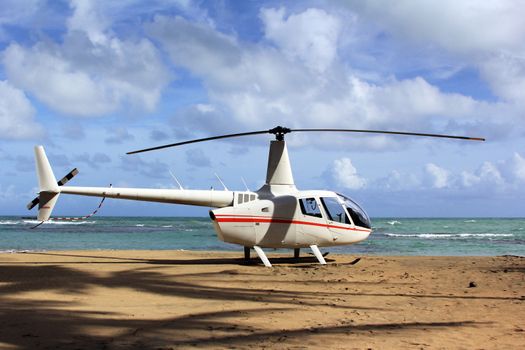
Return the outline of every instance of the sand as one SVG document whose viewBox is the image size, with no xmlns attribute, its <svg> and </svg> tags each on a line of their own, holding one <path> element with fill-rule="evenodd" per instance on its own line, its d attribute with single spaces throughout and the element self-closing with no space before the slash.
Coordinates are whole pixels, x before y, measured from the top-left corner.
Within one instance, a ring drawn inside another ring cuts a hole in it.
<svg viewBox="0 0 525 350">
<path fill-rule="evenodd" d="M 307 256 L 296 262 L 282 254 L 268 254 L 275 268 L 266 268 L 255 259 L 252 265 L 243 264 L 240 253 L 218 252 L 140 251 L 72 251 L 60 252 L 0 254 L 0 349 L 173 349 L 183 348 L 240 349 L 257 348 L 294 349 L 525 349 L 525 258 L 508 256 L 498 257 L 394 257 L 362 256 L 360 261 L 351 265 L 356 256 L 328 255 L 328 266 L 321 266 Z"/>
</svg>

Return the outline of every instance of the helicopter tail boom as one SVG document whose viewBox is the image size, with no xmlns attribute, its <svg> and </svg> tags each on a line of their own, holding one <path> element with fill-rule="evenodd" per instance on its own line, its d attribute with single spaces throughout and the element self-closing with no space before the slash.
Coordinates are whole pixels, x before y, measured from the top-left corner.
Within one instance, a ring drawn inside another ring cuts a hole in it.
<svg viewBox="0 0 525 350">
<path fill-rule="evenodd" d="M 35 152 L 36 168 L 39 186 L 39 191 L 38 196 L 31 201 L 26 207 L 30 210 L 38 204 L 38 221 L 48 221 L 53 209 L 61 193 L 87 196 L 134 200 L 189 205 L 212 207 L 225 207 L 233 204 L 234 192 L 230 191 L 168 189 L 128 188 L 100 187 L 85 187 L 63 186 L 79 172 L 75 168 L 63 178 L 57 182 L 43 146 L 35 146 Z"/>
<path fill-rule="evenodd" d="M 96 187 L 81 187 L 65 186 L 60 188 L 60 193 L 88 196 L 144 201 L 178 204 L 212 207 L 224 207 L 233 204 L 233 191 L 197 190 L 161 189 L 132 188 Z"/>
</svg>

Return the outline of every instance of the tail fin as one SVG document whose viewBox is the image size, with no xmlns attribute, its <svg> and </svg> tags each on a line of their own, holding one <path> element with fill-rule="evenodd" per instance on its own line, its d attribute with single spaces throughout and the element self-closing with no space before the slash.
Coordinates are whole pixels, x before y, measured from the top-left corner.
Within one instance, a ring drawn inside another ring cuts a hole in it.
<svg viewBox="0 0 525 350">
<path fill-rule="evenodd" d="M 35 152 L 36 168 L 39 185 L 39 202 L 38 221 L 44 221 L 48 220 L 57 201 L 60 190 L 50 164 L 44 150 L 43 146 L 35 146 Z"/>
<path fill-rule="evenodd" d="M 39 189 L 40 191 L 59 192 L 59 188 L 55 177 L 45 152 L 43 146 L 35 146 L 35 155 L 37 175 L 38 175 Z"/>
</svg>

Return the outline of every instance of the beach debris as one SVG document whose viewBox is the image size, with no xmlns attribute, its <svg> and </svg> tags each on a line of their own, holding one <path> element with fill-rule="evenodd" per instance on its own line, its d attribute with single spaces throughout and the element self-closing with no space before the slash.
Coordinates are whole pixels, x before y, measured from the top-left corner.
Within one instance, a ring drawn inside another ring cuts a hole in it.
<svg viewBox="0 0 525 350">
<path fill-rule="evenodd" d="M 477 287 L 477 283 L 473 281 L 472 281 L 470 282 L 469 283 L 468 289 L 469 288 L 473 288 Z"/>
</svg>

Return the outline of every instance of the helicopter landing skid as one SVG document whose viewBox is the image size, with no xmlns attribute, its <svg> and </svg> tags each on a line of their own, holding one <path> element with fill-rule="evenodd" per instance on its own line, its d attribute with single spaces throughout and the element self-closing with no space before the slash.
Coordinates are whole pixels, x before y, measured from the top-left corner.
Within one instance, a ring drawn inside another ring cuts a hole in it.
<svg viewBox="0 0 525 350">
<path fill-rule="evenodd" d="M 263 263 L 266 267 L 272 267 L 272 266 L 263 250 L 258 246 L 253 246 L 254 249 Z"/>
<path fill-rule="evenodd" d="M 314 255 L 322 266 L 327 264 L 324 258 L 328 253 L 322 254 L 319 249 L 317 245 L 311 245 L 310 247 Z M 272 267 L 272 266 L 268 258 L 260 246 L 252 246 L 263 263 L 267 267 Z M 245 259 L 248 262 L 250 258 L 250 247 L 244 247 Z M 294 252 L 294 258 L 299 258 L 299 249 L 295 247 Z"/>
<path fill-rule="evenodd" d="M 310 247 L 315 256 L 322 265 L 326 265 L 326 262 L 324 258 L 317 245 L 310 245 Z"/>
</svg>

